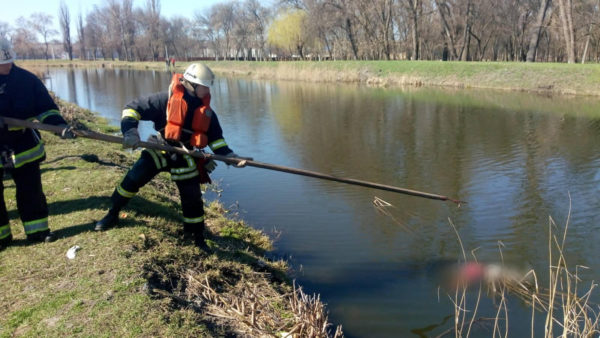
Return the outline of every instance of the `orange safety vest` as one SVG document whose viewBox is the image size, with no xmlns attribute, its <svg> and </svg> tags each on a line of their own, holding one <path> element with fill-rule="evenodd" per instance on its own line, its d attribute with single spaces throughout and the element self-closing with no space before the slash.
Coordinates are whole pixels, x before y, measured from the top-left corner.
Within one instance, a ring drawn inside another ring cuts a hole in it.
<svg viewBox="0 0 600 338">
<path fill-rule="evenodd" d="M 183 74 L 174 74 L 171 83 L 171 91 L 167 106 L 167 123 L 165 129 L 165 139 L 173 141 L 179 141 L 183 131 L 188 109 L 188 105 L 184 98 L 185 89 L 181 82 Z M 202 105 L 194 110 L 194 114 L 191 127 L 192 133 L 190 140 L 190 145 L 194 147 L 203 148 L 207 146 L 208 142 L 207 132 L 210 124 L 212 114 L 207 114 L 210 109 L 210 94 L 207 94 L 202 100 Z"/>
</svg>

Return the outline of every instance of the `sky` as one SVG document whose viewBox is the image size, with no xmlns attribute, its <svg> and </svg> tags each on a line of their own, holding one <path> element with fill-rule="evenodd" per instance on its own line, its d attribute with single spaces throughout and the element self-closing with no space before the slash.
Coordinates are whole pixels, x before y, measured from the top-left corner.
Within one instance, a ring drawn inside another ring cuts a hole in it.
<svg viewBox="0 0 600 338">
<path fill-rule="evenodd" d="M 53 16 L 53 22 L 56 30 L 59 30 L 58 21 L 58 11 L 60 6 L 61 0 L 0 0 L 0 7 L 1 9 L 0 22 L 6 22 L 14 27 L 18 18 L 22 16 L 28 18 L 33 12 L 42 12 Z M 183 16 L 191 19 L 195 12 L 205 10 L 217 3 L 225 3 L 232 0 L 160 0 L 162 17 L 170 18 L 174 16 Z M 108 0 L 63 0 L 69 9 L 72 23 L 82 13 L 84 17 L 96 5 L 101 6 L 105 4 Z M 146 0 L 133 0 L 133 8 L 145 7 Z"/>
</svg>

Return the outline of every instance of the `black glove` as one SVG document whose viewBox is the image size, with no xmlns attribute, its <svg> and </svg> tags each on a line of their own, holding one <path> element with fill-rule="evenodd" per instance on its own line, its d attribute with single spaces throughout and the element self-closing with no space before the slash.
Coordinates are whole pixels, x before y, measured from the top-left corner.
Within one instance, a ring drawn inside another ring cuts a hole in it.
<svg viewBox="0 0 600 338">
<path fill-rule="evenodd" d="M 123 144 L 124 148 L 130 148 L 135 149 L 140 141 L 140 137 L 137 128 L 132 128 L 128 130 L 122 135 L 124 135 L 123 140 Z"/>
<path fill-rule="evenodd" d="M 217 165 L 216 161 L 212 160 L 208 160 L 204 165 L 205 170 L 210 174 L 217 166 Z"/>
<path fill-rule="evenodd" d="M 77 136 L 73 128 L 73 127 L 70 126 L 66 124 L 61 124 L 63 125 L 59 125 L 59 127 L 63 128 L 63 129 L 59 136 L 63 139 L 73 139 L 77 137 Z"/>
</svg>

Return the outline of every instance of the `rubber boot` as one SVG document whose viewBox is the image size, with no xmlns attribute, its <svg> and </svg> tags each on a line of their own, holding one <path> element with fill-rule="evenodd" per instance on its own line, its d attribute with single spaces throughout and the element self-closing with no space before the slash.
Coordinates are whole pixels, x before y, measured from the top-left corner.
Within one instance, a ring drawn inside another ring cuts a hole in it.
<svg viewBox="0 0 600 338">
<path fill-rule="evenodd" d="M 108 211 L 108 212 L 101 220 L 97 222 L 95 227 L 94 230 L 97 231 L 104 231 L 109 229 L 115 226 L 118 222 L 119 218 L 118 219 L 119 210 L 112 208 Z"/>
<path fill-rule="evenodd" d="M 122 196 L 115 190 L 111 196 L 112 206 L 104 218 L 97 222 L 94 231 L 102 231 L 107 230 L 113 227 L 118 224 L 119 218 L 119 213 L 122 208 L 128 203 L 130 199 Z"/>
<path fill-rule="evenodd" d="M 205 240 L 204 236 L 203 231 L 199 231 L 201 232 L 196 232 L 194 235 L 194 244 L 199 248 L 207 253 L 211 253 L 211 249 L 208 246 Z"/>
<path fill-rule="evenodd" d="M 210 252 L 210 249 L 206 243 L 203 232 L 204 232 L 204 224 L 192 224 L 184 223 L 183 229 L 184 231 L 184 239 L 193 239 L 195 245 L 205 252 Z"/>
<path fill-rule="evenodd" d="M 8 236 L 0 240 L 0 251 L 4 250 L 6 248 L 11 244 L 13 238 L 11 233 Z"/>
<path fill-rule="evenodd" d="M 53 242 L 57 239 L 55 234 L 54 233 L 49 231 L 50 230 L 47 230 L 39 232 L 29 235 L 27 235 L 27 240 L 33 242 L 47 242 L 45 243 Z"/>
</svg>

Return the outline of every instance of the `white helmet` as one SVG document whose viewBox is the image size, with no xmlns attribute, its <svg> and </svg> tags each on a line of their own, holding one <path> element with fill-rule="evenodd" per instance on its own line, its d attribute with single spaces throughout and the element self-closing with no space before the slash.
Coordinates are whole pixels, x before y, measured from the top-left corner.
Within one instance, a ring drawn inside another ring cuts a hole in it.
<svg viewBox="0 0 600 338">
<path fill-rule="evenodd" d="M 214 75 L 210 68 L 203 64 L 199 63 L 194 63 L 187 67 L 183 75 L 183 78 L 191 83 L 200 85 L 208 87 L 212 87 L 214 80 Z"/>
<path fill-rule="evenodd" d="M 12 48 L 12 46 L 10 42 L 5 38 L 0 38 L 0 64 L 3 64 L 12 63 L 15 57 L 15 54 Z"/>
</svg>

